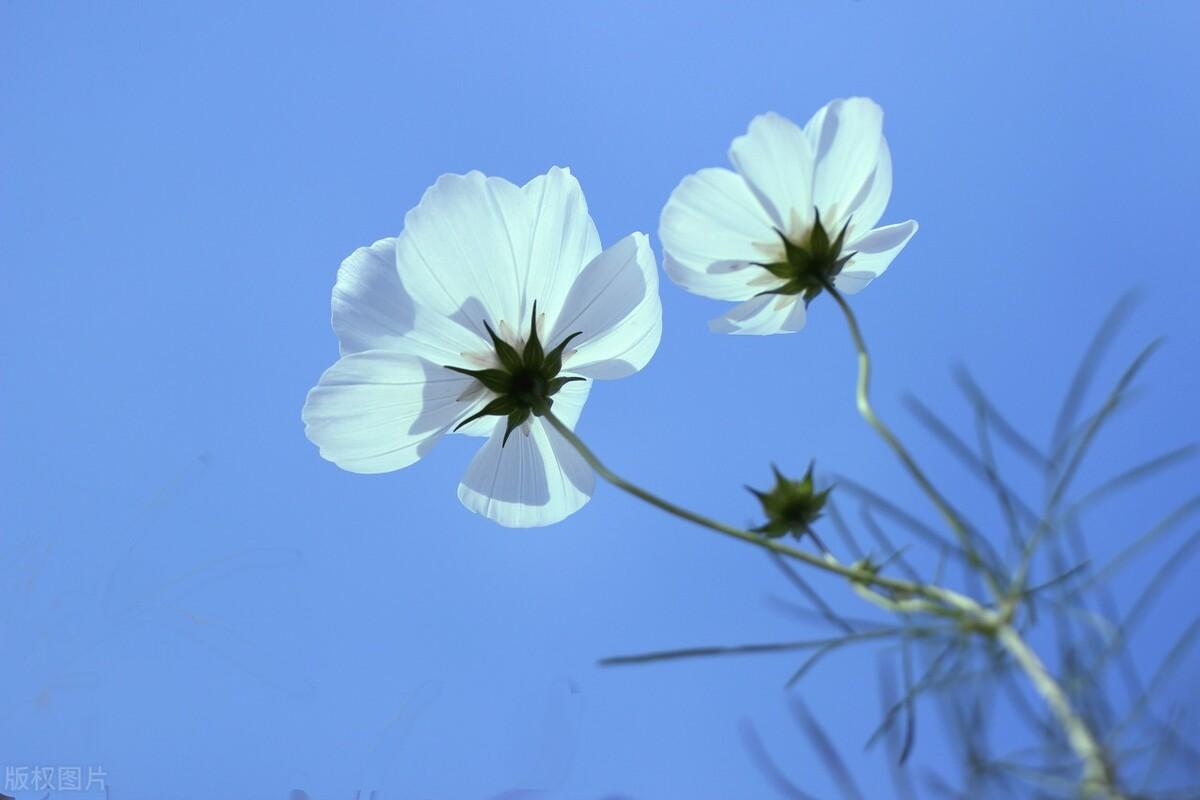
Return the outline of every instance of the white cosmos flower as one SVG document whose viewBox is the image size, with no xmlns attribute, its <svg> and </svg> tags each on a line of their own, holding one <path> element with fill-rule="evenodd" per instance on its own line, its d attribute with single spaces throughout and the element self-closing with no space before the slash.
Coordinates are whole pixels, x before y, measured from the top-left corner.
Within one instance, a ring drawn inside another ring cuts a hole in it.
<svg viewBox="0 0 1200 800">
<path fill-rule="evenodd" d="M 851 98 L 833 101 L 818 111 L 803 128 L 774 112 L 758 116 L 732 144 L 728 155 L 737 171 L 709 167 L 687 177 L 676 187 L 663 211 L 660 226 L 665 272 L 678 284 L 695 294 L 739 303 L 709 325 L 716 332 L 763 335 L 798 331 L 804 326 L 807 301 L 820 292 L 823 280 L 829 280 L 840 293 L 854 294 L 883 272 L 917 230 L 915 220 L 876 228 L 892 190 L 892 163 L 882 131 L 883 110 L 869 98 Z"/>
<path fill-rule="evenodd" d="M 662 332 L 656 263 L 646 234 L 634 233 L 604 251 L 577 181 L 567 169 L 555 168 L 522 186 L 476 172 L 441 176 L 406 217 L 402 234 L 356 251 L 341 265 L 332 297 L 332 324 L 341 344 L 341 357 L 309 392 L 302 414 L 308 438 L 319 446 L 322 457 L 358 474 L 387 472 L 414 464 L 448 431 L 489 438 L 469 465 L 457 494 L 466 507 L 508 527 L 551 525 L 582 507 L 591 496 L 596 476 L 571 445 L 537 414 L 537 403 L 546 402 L 569 429 L 577 423 L 593 379 L 621 378 L 642 369 L 655 352 Z M 535 313 L 537 342 L 528 346 Z"/>
</svg>

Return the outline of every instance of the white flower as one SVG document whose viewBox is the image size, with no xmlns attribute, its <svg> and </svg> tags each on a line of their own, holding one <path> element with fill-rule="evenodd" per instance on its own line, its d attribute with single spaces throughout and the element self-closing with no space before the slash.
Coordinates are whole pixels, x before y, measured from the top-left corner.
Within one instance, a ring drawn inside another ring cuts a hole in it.
<svg viewBox="0 0 1200 800">
<path fill-rule="evenodd" d="M 882 129 L 883 110 L 867 97 L 831 101 L 802 128 L 775 112 L 755 117 L 746 134 L 735 139 L 728 154 L 737 171 L 709 167 L 685 178 L 673 192 L 661 215 L 660 228 L 666 274 L 688 291 L 708 297 L 740 303 L 709 325 L 712 331 L 737 334 L 772 334 L 799 331 L 805 323 L 806 305 L 829 280 L 840 293 L 854 294 L 883 272 L 918 228 L 914 220 L 874 229 L 887 204 L 892 189 L 892 164 Z"/>
<path fill-rule="evenodd" d="M 555 168 L 522 187 L 478 172 L 442 176 L 407 216 L 402 234 L 356 251 L 341 265 L 332 297 L 332 324 L 341 344 L 341 356 L 309 393 L 302 413 L 307 435 L 325 458 L 354 473 L 382 473 L 414 464 L 448 431 L 489 438 L 469 466 L 457 493 L 465 506 L 507 527 L 550 525 L 584 506 L 594 489 L 595 475 L 569 443 L 538 415 L 545 405 L 571 429 L 577 423 L 593 379 L 621 378 L 642 369 L 655 352 L 662 332 L 656 263 L 646 235 L 635 232 L 603 252 L 578 182 L 567 169 Z M 535 314 L 537 342 L 530 341 Z"/>
</svg>

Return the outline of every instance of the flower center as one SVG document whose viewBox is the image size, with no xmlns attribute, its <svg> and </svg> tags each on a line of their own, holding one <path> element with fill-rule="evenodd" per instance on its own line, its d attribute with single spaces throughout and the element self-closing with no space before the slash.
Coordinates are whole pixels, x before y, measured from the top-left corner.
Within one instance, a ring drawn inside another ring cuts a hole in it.
<svg viewBox="0 0 1200 800">
<path fill-rule="evenodd" d="M 476 370 L 446 365 L 448 369 L 473 377 L 496 396 L 479 411 L 460 422 L 455 430 L 483 416 L 507 416 L 507 426 L 502 444 L 506 444 L 512 431 L 532 416 L 540 416 L 550 410 L 554 395 L 567 383 L 586 379 L 581 377 L 560 377 L 563 351 L 580 332 L 573 333 L 548 353 L 544 350 L 537 333 L 537 306 L 534 302 L 530 334 L 521 352 L 499 337 L 485 320 L 484 325 L 491 339 L 500 367 Z"/>
<path fill-rule="evenodd" d="M 521 369 L 510 376 L 509 392 L 519 404 L 532 409 L 539 405 L 539 401 L 549 400 L 551 394 L 548 390 L 547 382 L 539 371 L 527 369 Z"/>
<path fill-rule="evenodd" d="M 760 293 L 758 295 L 792 295 L 803 294 L 806 304 L 825 288 L 856 253 L 849 253 L 843 256 L 842 250 L 849 223 L 848 219 L 835 239 L 831 239 L 820 218 L 819 209 L 814 209 L 815 222 L 804 244 L 792 242 L 782 231 L 776 230 L 782 242 L 784 251 L 782 260 L 768 263 L 752 262 L 755 266 L 762 267 L 785 282 L 774 288 Z"/>
</svg>

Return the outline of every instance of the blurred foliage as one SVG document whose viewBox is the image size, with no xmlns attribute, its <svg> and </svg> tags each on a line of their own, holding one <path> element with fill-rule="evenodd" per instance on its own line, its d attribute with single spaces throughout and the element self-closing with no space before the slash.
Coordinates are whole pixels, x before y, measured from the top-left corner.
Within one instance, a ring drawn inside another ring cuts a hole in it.
<svg viewBox="0 0 1200 800">
<path fill-rule="evenodd" d="M 1134 302 L 1125 296 L 1102 323 L 1077 367 L 1046 443 L 1038 445 L 1010 422 L 966 369 L 956 370 L 955 381 L 974 412 L 961 433 L 919 399 L 906 401 L 917 422 L 987 489 L 1003 522 L 993 530 L 969 521 L 987 515 L 952 508 L 966 535 L 949 537 L 876 491 L 844 475 L 832 476 L 836 488 L 824 508 L 837 553 L 923 586 L 953 586 L 985 605 L 985 585 L 998 586 L 1011 601 L 1011 621 L 1023 640 L 1036 643 L 1049 672 L 1098 742 L 1113 788 L 1098 788 L 1082 778 L 1079 753 L 1009 650 L 958 620 L 916 610 L 900 611 L 884 621 L 845 614 L 832 607 L 843 599 L 822 595 L 787 561 L 773 552 L 772 559 L 805 602 L 790 605 L 821 632 L 799 640 L 724 647 L 699 647 L 608 658 L 605 665 L 643 664 L 673 659 L 789 652 L 803 655 L 786 684 L 794 687 L 824 658 L 852 647 L 874 647 L 879 657 L 880 717 L 865 744 L 888 758 L 896 797 L 988 798 L 993 797 L 1072 798 L 1099 796 L 1170 800 L 1200 797 L 1200 746 L 1185 733 L 1197 698 L 1175 684 L 1200 636 L 1200 617 L 1194 607 L 1163 607 L 1164 591 L 1186 573 L 1200 545 L 1200 529 L 1176 536 L 1200 508 L 1200 493 L 1163 506 L 1167 509 L 1103 559 L 1092 556 L 1097 533 L 1124 539 L 1120 530 L 1096 531 L 1085 515 L 1104 502 L 1180 466 L 1191 465 L 1199 449 L 1190 443 L 1125 468 L 1090 489 L 1078 489 L 1081 468 L 1103 431 L 1131 404 L 1138 376 L 1160 343 L 1145 346 L 1092 407 L 1098 376 Z M 864 798 L 844 757 L 793 692 L 788 703 L 800 731 L 844 798 Z M 958 768 L 913 768 L 919 716 L 933 716 L 958 754 Z M 750 755 L 781 797 L 812 798 L 747 723 L 743 736 Z M 1141 628 L 1156 613 L 1178 618 L 1181 632 L 1157 664 L 1134 643 Z M 1161 567 L 1131 592 L 1126 571 L 1136 560 L 1157 554 Z M 1006 476 L 998 465 L 1001 448 L 1026 474 Z M 1033 502 L 1015 487 L 1040 484 L 1042 500 Z M 992 721 L 1004 716 L 1004 741 L 994 741 Z"/>
</svg>

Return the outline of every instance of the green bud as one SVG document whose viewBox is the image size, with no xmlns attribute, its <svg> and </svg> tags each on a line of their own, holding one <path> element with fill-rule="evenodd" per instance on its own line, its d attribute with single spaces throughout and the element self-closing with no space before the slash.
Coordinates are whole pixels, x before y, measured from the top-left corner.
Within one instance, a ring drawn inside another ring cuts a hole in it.
<svg viewBox="0 0 1200 800">
<path fill-rule="evenodd" d="M 873 556 L 868 556 L 864 558 L 856 561 L 851 564 L 851 568 L 857 571 L 864 572 L 873 577 L 877 575 L 883 566 L 875 562 Z M 852 579 L 852 582 L 859 583 L 858 579 Z"/>
<path fill-rule="evenodd" d="M 776 482 L 769 491 L 760 491 L 750 487 L 746 488 L 759 499 L 767 520 L 765 524 L 751 530 L 770 538 L 779 538 L 789 534 L 798 539 L 806 533 L 812 535 L 810 526 L 819 518 L 831 489 L 816 491 L 813 476 L 813 467 L 811 463 L 801 480 L 789 480 L 772 464 Z"/>
</svg>

